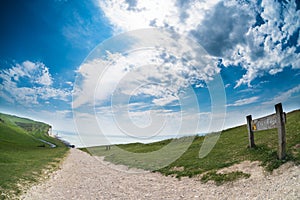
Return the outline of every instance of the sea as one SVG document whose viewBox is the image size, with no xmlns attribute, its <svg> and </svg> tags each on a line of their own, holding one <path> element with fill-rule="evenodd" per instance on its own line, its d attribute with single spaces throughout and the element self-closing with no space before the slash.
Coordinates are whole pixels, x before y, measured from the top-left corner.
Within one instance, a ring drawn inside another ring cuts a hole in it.
<svg viewBox="0 0 300 200">
<path fill-rule="evenodd" d="M 87 134 L 81 135 L 75 132 L 71 132 L 58 130 L 53 130 L 53 135 L 59 139 L 68 143 L 71 145 L 75 145 L 76 148 L 79 148 L 95 146 L 100 146 L 109 145 L 120 144 L 137 143 L 135 142 L 144 143 L 150 143 L 159 141 L 172 138 L 178 138 L 183 136 L 174 135 L 156 135 L 155 137 L 143 138 L 132 137 L 124 135 L 107 135 L 103 136 L 92 135 Z M 202 133 L 197 134 L 201 136 L 206 135 L 203 133 Z M 184 135 L 187 136 L 189 135 Z"/>
</svg>

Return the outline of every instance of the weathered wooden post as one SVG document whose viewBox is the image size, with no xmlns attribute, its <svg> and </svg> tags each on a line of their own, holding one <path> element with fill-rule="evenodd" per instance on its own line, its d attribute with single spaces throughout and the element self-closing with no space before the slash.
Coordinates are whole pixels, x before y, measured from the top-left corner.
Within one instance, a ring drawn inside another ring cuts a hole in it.
<svg viewBox="0 0 300 200">
<path fill-rule="evenodd" d="M 252 128 L 252 117 L 253 116 L 249 115 L 246 117 L 247 123 L 248 134 L 249 142 L 249 148 L 251 148 L 255 147 L 254 138 L 254 136 Z"/>
<path fill-rule="evenodd" d="M 250 115 L 246 117 L 247 121 L 247 125 L 249 141 L 249 147 L 251 148 L 255 147 L 254 138 L 254 131 L 258 131 L 276 128 L 278 129 L 278 159 L 282 160 L 285 159 L 286 155 L 286 133 L 285 129 L 286 117 L 286 113 L 283 112 L 282 104 L 280 103 L 279 103 L 275 105 L 275 109 L 276 113 L 267 116 L 252 120 L 252 116 Z"/>
<path fill-rule="evenodd" d="M 286 153 L 286 139 L 285 122 L 285 113 L 283 113 L 282 104 L 280 103 L 278 104 L 276 104 L 275 107 L 277 120 L 278 132 L 278 145 L 279 143 L 278 150 L 278 157 L 280 160 L 285 159 Z"/>
</svg>

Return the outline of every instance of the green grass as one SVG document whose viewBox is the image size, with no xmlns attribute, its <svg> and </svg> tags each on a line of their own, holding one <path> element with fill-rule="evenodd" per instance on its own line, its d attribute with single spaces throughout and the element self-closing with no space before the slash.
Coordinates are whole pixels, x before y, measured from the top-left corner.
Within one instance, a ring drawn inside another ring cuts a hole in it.
<svg viewBox="0 0 300 200">
<path fill-rule="evenodd" d="M 17 196 L 22 192 L 20 187 L 17 185 L 23 185 L 32 183 L 37 181 L 42 177 L 42 173 L 46 170 L 53 170 L 57 168 L 61 159 L 65 156 L 68 149 L 63 143 L 58 140 L 47 135 L 49 125 L 39 122 L 0 113 L 0 199 L 4 199 L 6 198 L 10 199 Z M 57 145 L 57 148 L 52 148 L 48 145 L 36 139 L 42 139 Z"/>
<path fill-rule="evenodd" d="M 201 182 L 205 183 L 211 180 L 215 182 L 218 185 L 220 185 L 226 182 L 234 181 L 241 178 L 249 178 L 250 176 L 251 175 L 240 171 L 238 171 L 227 173 L 218 173 L 215 171 L 211 171 L 205 174 L 201 177 Z"/>
<path fill-rule="evenodd" d="M 222 175 L 216 173 L 217 170 L 246 160 L 255 161 L 260 161 L 267 171 L 271 171 L 277 168 L 282 164 L 288 161 L 292 161 L 300 165 L 300 110 L 298 110 L 287 114 L 286 134 L 287 146 L 287 156 L 285 160 L 278 160 L 277 155 L 278 137 L 276 129 L 255 132 L 255 139 L 256 147 L 252 149 L 248 149 L 248 139 L 247 130 L 245 125 L 222 131 L 220 137 L 212 151 L 204 158 L 199 159 L 199 151 L 205 137 L 198 136 L 193 138 L 189 137 L 171 140 L 171 139 L 149 144 L 133 143 L 134 144 L 118 145 L 112 146 L 110 151 L 106 151 L 104 147 L 92 147 L 83 150 L 91 153 L 92 155 L 105 156 L 105 160 L 109 161 L 116 164 L 123 164 L 131 167 L 140 168 L 153 171 L 157 171 L 166 175 L 174 175 L 179 178 L 183 176 L 192 177 L 199 174 L 208 173 L 203 180 L 206 181 L 210 179 L 216 181 L 216 183 L 223 183 L 223 180 L 227 181 L 242 177 L 246 177 L 249 175 L 238 172 Z M 182 156 L 177 159 L 165 166 L 162 163 L 169 158 L 173 159 L 172 156 L 179 152 L 183 152 Z M 174 144 L 166 151 L 162 151 L 163 147 L 170 143 Z M 187 151 L 183 148 L 189 143 L 189 140 L 193 140 Z M 179 168 L 184 170 L 175 170 Z M 157 150 L 161 150 L 158 154 Z"/>
</svg>

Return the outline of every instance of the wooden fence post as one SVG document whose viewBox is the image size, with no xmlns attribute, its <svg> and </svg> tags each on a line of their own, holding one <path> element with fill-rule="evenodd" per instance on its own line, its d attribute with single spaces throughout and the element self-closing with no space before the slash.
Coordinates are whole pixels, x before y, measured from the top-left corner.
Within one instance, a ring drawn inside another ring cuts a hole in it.
<svg viewBox="0 0 300 200">
<path fill-rule="evenodd" d="M 247 123 L 248 134 L 249 142 L 249 148 L 251 148 L 255 147 L 254 138 L 254 136 L 251 124 L 252 124 L 252 117 L 253 116 L 249 115 L 246 117 Z"/>
<path fill-rule="evenodd" d="M 282 105 L 281 103 L 277 104 L 276 103 L 275 107 L 277 119 L 278 127 L 278 140 L 279 144 L 278 149 L 278 157 L 280 160 L 285 159 L 286 153 L 286 139 L 285 122 L 285 117 L 283 112 Z"/>
</svg>

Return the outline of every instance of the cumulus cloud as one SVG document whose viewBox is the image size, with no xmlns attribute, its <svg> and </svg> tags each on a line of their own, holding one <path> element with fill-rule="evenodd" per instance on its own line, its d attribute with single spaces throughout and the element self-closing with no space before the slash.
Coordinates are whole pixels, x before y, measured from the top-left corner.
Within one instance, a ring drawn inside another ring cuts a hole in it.
<svg viewBox="0 0 300 200">
<path fill-rule="evenodd" d="M 133 1 L 125 0 L 118 1 L 120 0 L 103 1 L 99 0 L 98 4 L 112 24 L 115 28 L 115 31 L 118 32 L 129 31 L 143 28 L 156 27 L 163 27 L 173 29 L 177 32 L 181 33 L 185 33 L 195 27 L 204 19 L 206 12 L 215 5 L 218 1 L 214 0 L 208 1 L 182 1 L 166 0 L 162 1 L 158 0 L 149 1 L 137 0 Z"/>
<path fill-rule="evenodd" d="M 199 42 L 211 55 L 219 57 L 226 56 L 227 53 L 234 49 L 237 44 L 242 44 L 246 42 L 244 36 L 247 32 L 249 27 L 254 21 L 253 14 L 250 9 L 246 9 L 245 7 L 236 5 L 226 5 L 225 2 L 220 2 L 208 13 L 206 17 L 202 22 L 203 23 L 198 24 L 197 29 L 192 29 L 191 32 L 194 36 Z"/>
<path fill-rule="evenodd" d="M 42 74 L 38 76 L 36 80 L 36 83 L 43 85 L 48 86 L 52 85 L 53 81 L 51 76 L 49 72 L 49 69 L 47 67 L 43 67 L 42 71 L 40 73 Z"/>
<path fill-rule="evenodd" d="M 176 99 L 173 95 L 177 95 L 182 87 L 188 84 L 188 79 L 184 79 L 184 75 L 179 73 L 179 70 L 172 69 L 167 70 L 170 66 L 170 64 L 166 63 L 160 56 L 158 52 L 152 51 L 143 52 L 143 51 L 124 56 L 118 53 L 114 54 L 109 53 L 107 60 L 100 59 L 96 59 L 83 64 L 78 71 L 80 77 L 76 84 L 73 94 L 73 107 L 76 108 L 86 104 L 92 105 L 95 103 L 98 105 L 106 102 L 113 98 L 112 101 L 115 101 L 115 104 L 120 104 L 119 99 L 136 96 L 153 97 L 152 103 L 162 106 L 172 102 Z M 186 72 L 188 73 L 187 66 L 181 65 L 171 66 Z M 173 96 L 172 100 L 168 99 Z"/>
<path fill-rule="evenodd" d="M 199 81 L 207 82 L 214 78 L 212 77 L 219 72 L 219 68 L 208 57 L 204 50 L 198 46 L 190 43 L 191 41 L 180 37 L 174 38 L 169 32 L 162 32 L 155 30 L 145 30 L 142 35 L 140 32 L 130 32 L 120 36 L 122 39 L 131 40 L 131 43 L 124 46 L 119 45 L 131 53 L 120 53 L 120 51 L 112 52 L 106 51 L 105 53 L 97 50 L 92 53 L 91 60 L 89 57 L 86 62 L 80 66 L 76 83 L 73 95 L 73 107 L 76 108 L 89 103 L 91 105 L 105 103 L 110 99 L 117 102 L 121 98 L 124 104 L 127 97 L 134 97 L 146 100 L 147 103 L 151 103 L 157 106 L 164 106 L 172 104 L 177 104 L 177 99 L 184 89 L 192 85 L 200 87 L 204 85 Z M 156 41 L 163 41 L 164 48 L 156 47 Z M 118 37 L 111 39 L 110 44 L 113 45 L 115 41 L 119 41 Z M 94 54 L 100 52 L 99 56 Z M 153 40 L 153 43 L 146 43 Z M 119 99 L 115 100 L 118 95 Z"/>
<path fill-rule="evenodd" d="M 81 120 L 83 114 L 92 115 L 96 113 L 98 122 L 103 133 L 125 134 L 138 137 L 149 137 L 159 134 L 167 135 L 181 133 L 179 134 L 196 133 L 199 131 L 197 128 L 199 116 L 198 102 L 194 90 L 189 86 L 196 85 L 201 85 L 198 81 L 208 82 L 213 80 L 214 76 L 218 71 L 216 64 L 206 59 L 206 55 L 201 48 L 180 37 L 174 37 L 168 32 L 163 32 L 153 29 L 152 30 L 144 31 L 142 36 L 139 32 L 130 32 L 124 35 L 114 38 L 106 42 L 112 46 L 120 37 L 130 42 L 124 49 L 128 50 L 124 53 L 119 51 L 103 51 L 101 46 L 94 50 L 78 70 L 78 74 L 73 93 L 73 109 L 76 119 Z M 147 43 L 150 41 L 161 41 L 166 45 L 162 48 L 154 43 Z M 93 130 L 88 129 L 90 134 L 97 134 L 98 129 L 94 123 Z M 96 120 L 90 118 L 91 122 Z"/>
<path fill-rule="evenodd" d="M 35 62 L 27 61 L 22 62 L 24 63 L 18 64 L 18 63 L 14 66 L 6 70 L 2 70 L 2 74 L 1 78 L 7 80 L 11 78 L 16 81 L 19 81 L 20 78 L 28 78 L 28 81 L 34 84 L 35 83 L 41 85 L 49 86 L 53 84 L 53 80 L 50 73 L 48 67 L 46 67 L 43 63 L 39 62 L 33 63 Z"/>
<path fill-rule="evenodd" d="M 168 29 L 184 35 L 192 37 L 197 41 L 216 59 L 221 59 L 224 66 L 240 66 L 247 71 L 242 77 L 237 77 L 236 88 L 245 83 L 250 85 L 252 80 L 258 77 L 268 73 L 272 75 L 282 71 L 285 67 L 299 68 L 300 64 L 300 56 L 296 49 L 299 48 L 299 43 L 300 11 L 297 7 L 296 1 L 270 1 L 266 0 L 258 1 L 199 1 L 195 0 L 183 1 L 179 0 L 175 1 L 170 0 L 166 1 L 143 1 L 139 0 L 131 1 L 124 1 L 113 0 L 109 1 L 98 1 L 98 4 L 110 22 L 115 28 L 115 32 L 121 32 L 150 27 L 156 27 Z"/>
<path fill-rule="evenodd" d="M 103 133 L 125 133 L 132 135 L 149 137 L 156 133 L 169 134 L 180 132 L 180 134 L 190 134 L 198 132 L 199 115 L 198 100 L 192 86 L 199 87 L 214 81 L 219 83 L 220 79 L 214 77 L 220 71 L 216 64 L 211 61 L 204 50 L 187 38 L 179 36 L 175 34 L 154 29 L 149 29 L 141 31 L 134 31 L 119 35 L 105 42 L 104 47 L 100 45 L 94 50 L 78 70 L 78 74 L 73 93 L 73 111 L 79 127 L 83 123 L 81 118 L 90 114 L 89 121 L 96 127 L 93 115 L 97 115 L 97 120 Z M 214 92 L 218 95 L 211 94 L 215 98 L 213 112 L 221 111 L 217 108 L 225 104 L 221 99 L 225 97 L 223 84 L 213 84 L 215 90 L 219 85 L 223 92 Z M 94 130 L 92 134 L 99 134 L 98 128 Z M 125 45 L 120 42 L 120 41 L 126 41 Z M 214 126 L 220 130 L 221 126 Z"/>
<path fill-rule="evenodd" d="M 17 103 L 28 106 L 35 104 L 39 104 L 39 100 L 45 100 L 54 99 L 67 100 L 67 97 L 70 96 L 70 92 L 60 89 L 52 87 L 53 79 L 49 71 L 49 68 L 39 61 L 35 63 L 30 61 L 25 61 L 20 64 L 16 64 L 10 68 L 0 70 L 0 78 L 1 82 L 0 87 L 1 87 L 0 96 L 7 101 L 13 103 Z"/>
</svg>

